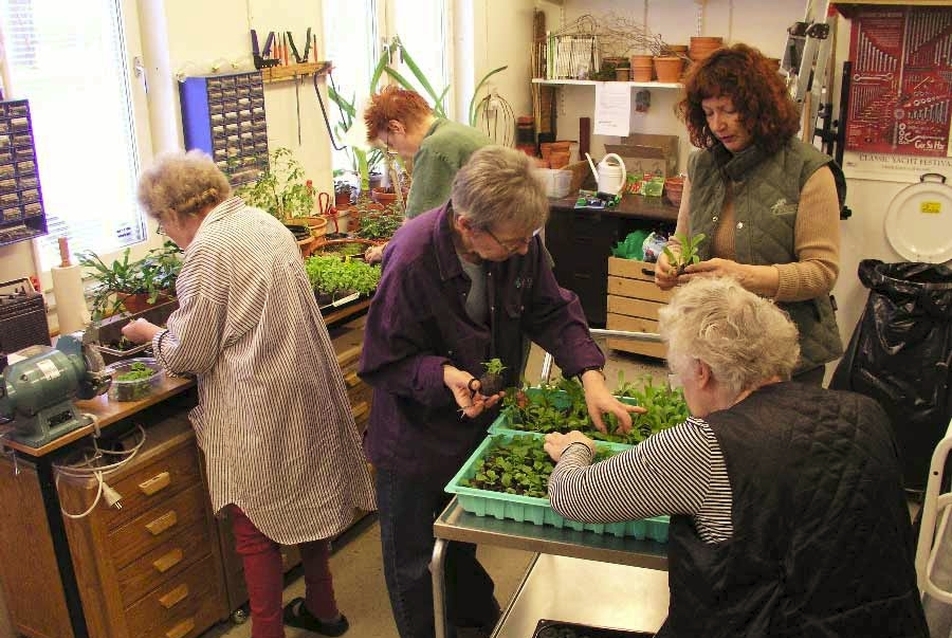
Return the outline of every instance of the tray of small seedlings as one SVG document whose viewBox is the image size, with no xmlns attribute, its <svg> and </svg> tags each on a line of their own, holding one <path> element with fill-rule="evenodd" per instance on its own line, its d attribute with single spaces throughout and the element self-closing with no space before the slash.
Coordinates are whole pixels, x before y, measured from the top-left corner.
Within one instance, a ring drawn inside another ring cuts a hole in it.
<svg viewBox="0 0 952 638">
<path fill-rule="evenodd" d="M 633 414 L 633 427 L 626 433 L 619 432 L 617 420 L 610 414 L 604 415 L 608 432 L 604 433 L 596 429 L 589 416 L 582 386 L 574 379 L 561 379 L 556 383 L 530 387 L 511 388 L 507 391 L 500 414 L 489 428 L 489 432 L 532 432 L 539 433 L 580 431 L 595 440 L 635 445 L 652 434 L 681 423 L 687 419 L 689 412 L 681 390 L 669 387 L 667 383 L 656 383 L 650 375 L 645 375 L 638 384 L 626 382 L 621 375 L 614 393 L 621 401 L 645 407 L 645 414 Z"/>
<path fill-rule="evenodd" d="M 540 434 L 508 431 L 490 434 L 475 451 L 446 487 L 447 492 L 455 494 L 463 510 L 477 515 L 570 529 L 578 531 L 586 530 L 599 534 L 607 534 L 666 542 L 668 535 L 668 516 L 606 524 L 591 524 L 565 519 L 552 509 L 547 494 L 548 481 L 555 465 L 544 449 L 544 436 Z M 597 441 L 596 446 L 596 461 L 624 452 L 633 446 L 625 444 Z"/>
</svg>

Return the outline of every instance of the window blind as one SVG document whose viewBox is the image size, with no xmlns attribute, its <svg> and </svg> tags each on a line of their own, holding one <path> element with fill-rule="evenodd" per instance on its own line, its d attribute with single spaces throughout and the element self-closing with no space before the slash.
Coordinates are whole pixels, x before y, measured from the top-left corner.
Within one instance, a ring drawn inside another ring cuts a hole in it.
<svg viewBox="0 0 952 638">
<path fill-rule="evenodd" d="M 57 237 L 68 237 L 73 253 L 86 249 L 105 255 L 146 238 L 146 226 L 134 196 L 139 164 L 121 4 L 120 0 L 0 0 L 0 26 L 3 30 L 10 86 L 5 88 L 5 98 L 29 99 L 38 166 L 49 234 L 36 240 L 43 271 L 58 263 Z"/>
</svg>

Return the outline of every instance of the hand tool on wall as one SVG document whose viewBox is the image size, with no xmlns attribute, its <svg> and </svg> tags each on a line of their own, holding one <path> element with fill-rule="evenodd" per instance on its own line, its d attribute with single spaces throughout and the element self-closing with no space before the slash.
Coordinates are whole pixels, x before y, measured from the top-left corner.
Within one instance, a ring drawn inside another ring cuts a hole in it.
<svg viewBox="0 0 952 638">
<path fill-rule="evenodd" d="M 255 67 L 257 69 L 272 67 L 278 65 L 278 60 L 270 58 L 271 49 L 274 39 L 274 32 L 270 32 L 266 39 L 263 49 L 259 48 L 259 40 L 255 29 L 251 29 L 252 54 Z"/>
<path fill-rule="evenodd" d="M 306 63 L 309 61 L 309 54 L 311 47 L 311 39 L 312 30 L 309 26 L 306 33 L 306 42 L 304 50 L 302 56 L 302 61 Z M 316 54 L 316 48 L 315 50 L 315 56 Z"/>
</svg>

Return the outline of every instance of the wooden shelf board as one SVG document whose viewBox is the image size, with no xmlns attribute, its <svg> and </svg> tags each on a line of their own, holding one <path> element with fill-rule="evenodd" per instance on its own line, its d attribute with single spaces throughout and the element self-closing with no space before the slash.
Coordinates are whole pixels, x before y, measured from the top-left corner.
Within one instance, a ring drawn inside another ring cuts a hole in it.
<svg viewBox="0 0 952 638">
<path fill-rule="evenodd" d="M 319 62 L 304 63 L 262 68 L 261 70 L 263 82 L 268 83 L 293 80 L 302 77 L 310 76 L 315 74 L 320 75 L 325 75 L 330 69 L 332 65 L 330 61 L 317 61 Z"/>
<path fill-rule="evenodd" d="M 530 81 L 534 84 L 557 86 L 593 86 L 607 82 L 588 80 L 559 79 L 534 78 Z M 642 82 L 630 81 L 620 82 L 612 81 L 611 84 L 626 84 L 632 87 L 637 87 L 661 89 L 679 89 L 684 86 L 680 83 Z"/>
</svg>

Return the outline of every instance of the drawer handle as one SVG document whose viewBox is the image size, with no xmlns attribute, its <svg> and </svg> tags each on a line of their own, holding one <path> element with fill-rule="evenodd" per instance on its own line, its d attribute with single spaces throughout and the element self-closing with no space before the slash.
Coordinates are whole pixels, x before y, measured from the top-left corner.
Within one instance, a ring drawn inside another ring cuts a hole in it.
<svg viewBox="0 0 952 638">
<path fill-rule="evenodd" d="M 191 618 L 190 617 L 164 634 L 168 638 L 183 638 L 189 634 L 195 627 L 195 621 Z"/>
<path fill-rule="evenodd" d="M 351 371 L 344 376 L 344 380 L 345 384 L 348 388 L 352 388 L 360 383 L 360 379 L 355 371 Z"/>
<path fill-rule="evenodd" d="M 171 482 L 171 477 L 169 471 L 165 471 L 139 484 L 140 491 L 147 496 L 150 496 L 169 486 Z"/>
<path fill-rule="evenodd" d="M 182 584 L 158 599 L 160 603 L 165 609 L 170 609 L 183 600 L 189 595 L 188 584 Z"/>
<path fill-rule="evenodd" d="M 153 562 L 153 566 L 158 572 L 163 573 L 167 571 L 179 563 L 184 557 L 184 553 L 182 549 L 176 548 L 162 556 Z"/>
<path fill-rule="evenodd" d="M 369 410 L 369 405 L 365 400 L 356 405 L 352 407 L 352 415 L 355 421 L 356 421 L 363 417 Z"/>
<path fill-rule="evenodd" d="M 157 536 L 177 523 L 177 516 L 176 511 L 172 510 L 157 518 L 145 526 L 152 535 Z"/>
</svg>

